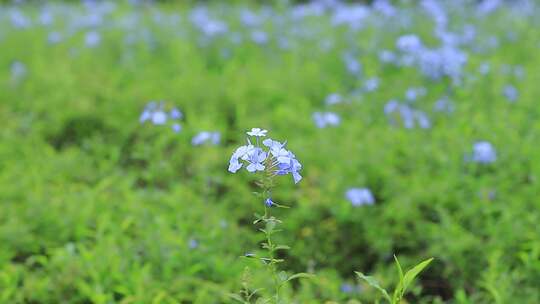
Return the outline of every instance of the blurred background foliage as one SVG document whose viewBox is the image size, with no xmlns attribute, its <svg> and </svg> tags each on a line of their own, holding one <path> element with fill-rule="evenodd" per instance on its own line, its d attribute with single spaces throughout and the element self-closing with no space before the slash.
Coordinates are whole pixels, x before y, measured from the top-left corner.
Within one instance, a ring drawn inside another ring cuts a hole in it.
<svg viewBox="0 0 540 304">
<path fill-rule="evenodd" d="M 421 276 L 407 301 L 414 303 L 540 303 L 540 219 L 538 193 L 540 111 L 538 105 L 540 74 L 538 7 L 525 13 L 503 7 L 484 17 L 464 13 L 475 8 L 447 3 L 456 12 L 449 23 L 456 32 L 473 23 L 478 38 L 462 48 L 468 55 L 460 83 L 448 77 L 432 80 L 413 67 L 381 63 L 379 51 L 395 48 L 396 38 L 414 32 L 428 44 L 435 44 L 434 23 L 419 5 L 405 4 L 397 17 L 384 17 L 373 11 L 359 30 L 331 23 L 332 9 L 327 7 L 324 14 L 283 21 L 271 13 L 261 26 L 272 38 L 261 45 L 250 40 L 250 28 L 240 24 L 238 14 L 247 2 L 234 2 L 224 11 L 222 2 L 209 1 L 208 10 L 229 25 L 227 32 L 208 38 L 191 22 L 192 3 L 165 1 L 142 10 L 126 3 L 86 5 L 54 3 L 0 7 L 0 141 L 0 303 L 229 303 L 228 293 L 238 289 L 247 266 L 254 285 L 268 285 L 267 277 L 253 261 L 239 257 L 258 248 L 259 237 L 252 226 L 253 213 L 261 210 L 262 204 L 251 194 L 256 188 L 249 174 L 232 175 L 226 171 L 229 156 L 244 139 L 244 131 L 252 127 L 268 128 L 273 139 L 286 140 L 304 166 L 304 180 L 295 187 L 289 179 L 280 179 L 274 199 L 293 208 L 276 213 L 285 221 L 279 242 L 291 245 L 283 270 L 315 272 L 316 278 L 295 283 L 285 293 L 289 303 L 371 303 L 377 293 L 356 281 L 354 271 L 374 274 L 387 287 L 396 282 L 393 255 L 397 254 L 406 268 L 432 255 L 436 260 Z M 384 115 L 387 101 L 402 98 L 411 87 L 427 87 L 427 93 L 410 104 L 430 115 L 430 128 L 408 128 Z M 140 114 L 150 100 L 163 100 L 167 108 L 176 107 L 183 112 L 182 131 L 176 134 L 168 127 L 139 122 Z M 466 161 L 476 141 L 487 140 L 498 150 L 496 163 L 482 164 Z M 343 195 L 351 187 L 369 187 L 377 203 L 355 208 Z M 317 128 L 312 119 L 312 112 L 330 110 L 340 114 L 341 122 L 337 127 Z M 215 130 L 221 133 L 221 144 L 192 146 L 192 137 L 202 130 Z M 349 50 L 362 66 L 361 75 L 351 75 L 342 59 Z M 433 110 L 435 100 L 448 95 L 456 109 L 449 114 Z M 353 93 L 370 77 L 379 77 L 381 87 L 371 92 Z M 508 83 L 518 88 L 519 100 L 511 103 L 502 92 Z M 21 29 L 12 18 L 15 10 L 33 21 Z M 328 107 L 323 100 L 337 91 L 345 101 Z M 53 24 L 43 25 L 36 21 L 48 9 L 55 18 Z M 253 13 L 265 15 L 264 9 L 249 1 Z M 51 32 L 58 32 L 63 39 L 51 43 Z M 492 70 L 486 74 L 477 72 L 486 62 Z M 280 48 L 280 37 L 288 37 L 288 48 Z M 233 33 L 241 34 L 242 42 L 235 45 Z M 98 19 L 97 24 L 78 24 L 86 20 Z M 499 42 L 490 46 L 491 36 Z"/>
</svg>

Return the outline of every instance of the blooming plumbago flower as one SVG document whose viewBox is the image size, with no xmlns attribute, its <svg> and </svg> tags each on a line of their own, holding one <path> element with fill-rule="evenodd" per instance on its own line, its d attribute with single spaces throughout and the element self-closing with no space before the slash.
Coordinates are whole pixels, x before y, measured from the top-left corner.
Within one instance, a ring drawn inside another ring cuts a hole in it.
<svg viewBox="0 0 540 304">
<path fill-rule="evenodd" d="M 265 137 L 267 133 L 267 130 L 262 129 L 258 128 L 252 128 L 251 131 L 248 131 L 247 134 L 251 136 L 260 137 Z"/>
<path fill-rule="evenodd" d="M 269 138 L 265 139 L 260 147 L 258 139 L 254 146 L 248 137 L 247 145 L 239 146 L 234 152 L 230 159 L 228 171 L 235 173 L 245 165 L 247 171 L 253 173 L 259 171 L 265 171 L 275 175 L 282 175 L 291 174 L 296 184 L 303 178 L 299 173 L 302 167 L 294 154 L 290 151 L 285 149 L 286 143 L 282 143 Z M 267 131 L 259 128 L 254 128 L 246 134 L 256 137 L 266 136 Z"/>
<path fill-rule="evenodd" d="M 217 132 L 204 131 L 200 132 L 192 138 L 192 145 L 196 146 L 201 145 L 208 142 L 212 144 L 213 145 L 218 145 L 220 142 L 221 138 L 221 134 L 218 132 Z"/>
<path fill-rule="evenodd" d="M 353 206 L 372 205 L 375 203 L 375 199 L 370 189 L 366 188 L 351 188 L 346 191 L 345 196 L 351 203 Z"/>
<path fill-rule="evenodd" d="M 249 163 L 246 169 L 249 172 L 263 171 L 265 169 L 265 165 L 261 164 L 266 160 L 267 154 L 268 153 L 264 152 L 261 148 L 255 148 L 249 156 L 249 160 L 248 158 Z"/>
<path fill-rule="evenodd" d="M 248 145 L 238 147 L 235 151 L 231 157 L 228 170 L 232 173 L 236 173 L 243 165 L 239 160 L 247 160 L 249 159 L 249 155 L 254 148 L 255 150 L 255 147 L 248 141 Z"/>
<path fill-rule="evenodd" d="M 496 152 L 493 146 L 490 142 L 484 141 L 480 141 L 473 144 L 473 152 L 470 158 L 471 161 L 481 164 L 489 164 L 495 162 L 497 158 Z"/>
<path fill-rule="evenodd" d="M 324 128 L 328 126 L 336 126 L 340 124 L 341 120 L 340 116 L 338 114 L 331 112 L 314 112 L 312 116 L 315 123 L 318 128 Z"/>
</svg>

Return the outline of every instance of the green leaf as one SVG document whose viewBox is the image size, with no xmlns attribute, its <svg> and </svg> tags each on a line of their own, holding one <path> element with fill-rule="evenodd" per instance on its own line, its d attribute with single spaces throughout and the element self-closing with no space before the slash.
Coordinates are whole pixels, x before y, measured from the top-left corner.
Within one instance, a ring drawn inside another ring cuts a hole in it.
<svg viewBox="0 0 540 304">
<path fill-rule="evenodd" d="M 364 275 L 363 273 L 359 272 L 355 272 L 358 277 L 366 282 L 371 286 L 375 288 L 380 291 L 386 300 L 390 303 L 392 303 L 392 300 L 389 295 L 387 291 L 379 285 L 379 283 L 373 277 Z"/>
<path fill-rule="evenodd" d="M 394 259 L 398 270 L 399 276 L 399 282 L 394 291 L 391 304 L 392 303 L 397 304 L 399 304 L 404 293 L 403 283 L 404 281 L 404 276 L 402 268 L 396 256 L 394 254 Z"/>
<path fill-rule="evenodd" d="M 246 303 L 246 302 L 240 295 L 236 294 L 228 294 L 229 297 L 241 303 Z"/>
<path fill-rule="evenodd" d="M 304 278 L 313 278 L 314 276 L 313 274 L 305 273 L 296 273 L 287 278 L 285 282 L 286 282 L 297 279 Z"/>
<path fill-rule="evenodd" d="M 269 233 L 273 231 L 276 225 L 277 224 L 273 221 L 268 221 L 266 224 L 266 229 Z"/>
<path fill-rule="evenodd" d="M 432 262 L 433 258 L 430 258 L 420 263 L 408 271 L 405 275 L 403 279 L 403 291 L 405 291 L 410 284 L 419 273 L 421 272 Z"/>
<path fill-rule="evenodd" d="M 290 207 L 285 205 L 281 205 L 274 202 L 274 206 L 278 208 L 280 208 L 289 209 Z"/>
<path fill-rule="evenodd" d="M 289 250 L 290 248 L 289 246 L 285 245 L 278 245 L 274 248 L 277 250 Z"/>
</svg>

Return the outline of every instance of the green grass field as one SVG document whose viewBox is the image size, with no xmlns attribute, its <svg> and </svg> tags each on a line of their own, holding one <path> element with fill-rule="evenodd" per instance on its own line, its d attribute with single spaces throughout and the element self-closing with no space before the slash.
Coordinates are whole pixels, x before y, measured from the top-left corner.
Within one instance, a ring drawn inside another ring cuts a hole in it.
<svg viewBox="0 0 540 304">
<path fill-rule="evenodd" d="M 262 211 L 265 202 L 254 195 L 256 178 L 244 170 L 232 175 L 227 169 L 232 152 L 245 142 L 245 132 L 253 127 L 266 128 L 273 139 L 286 142 L 301 163 L 303 179 L 295 185 L 290 176 L 277 177 L 272 199 L 292 208 L 272 210 L 283 222 L 276 240 L 292 248 L 280 254 L 280 271 L 313 273 L 313 277 L 292 282 L 282 290 L 282 303 L 375 303 L 380 295 L 355 277 L 355 270 L 372 275 L 386 288 L 398 282 L 393 255 L 407 268 L 432 256 L 434 260 L 415 282 L 403 303 L 540 303 L 540 154 L 537 149 L 540 138 L 540 7 L 534 3 L 502 4 L 491 12 L 478 4 L 446 1 L 441 13 L 425 5 L 401 4 L 391 9 L 321 3 L 303 6 L 280 4 L 265 6 L 248 2 L 227 5 L 222 1 L 203 4 L 53 3 L 0 5 L 0 269 L 0 303 L 237 303 L 228 295 L 241 289 L 243 280 L 263 289 L 261 299 L 270 293 L 272 282 L 258 260 L 241 257 L 245 254 L 262 252 L 253 214 Z M 182 113 L 179 133 L 172 129 L 170 118 L 165 125 L 139 121 L 148 102 L 161 100 L 166 111 L 177 107 Z M 351 204 L 345 193 L 351 188 L 368 188 L 375 203 Z M 219 144 L 192 145 L 193 137 L 202 131 L 220 132 Z M 340 118 L 337 124 L 318 128 L 313 116 L 315 112 L 332 112 Z M 474 146 L 488 141 L 497 159 L 484 160 Z M 375 88 L 367 89 L 366 80 L 377 78 Z M 421 48 L 410 35 L 420 38 Z"/>
</svg>

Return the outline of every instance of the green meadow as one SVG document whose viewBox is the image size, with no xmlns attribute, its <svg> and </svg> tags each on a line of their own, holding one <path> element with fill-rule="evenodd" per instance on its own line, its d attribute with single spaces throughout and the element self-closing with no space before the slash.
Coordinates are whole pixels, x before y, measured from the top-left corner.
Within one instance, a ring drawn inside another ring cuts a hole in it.
<svg viewBox="0 0 540 304">
<path fill-rule="evenodd" d="M 394 254 L 405 269 L 433 256 L 434 260 L 413 282 L 402 303 L 540 303 L 540 105 L 540 7 L 535 3 L 503 3 L 491 11 L 481 12 L 481 3 L 463 1 L 439 2 L 447 20 L 414 1 L 393 5 L 395 12 L 383 7 L 316 1 L 311 4 L 237 2 L 217 1 L 194 4 L 118 2 L 49 2 L 0 4 L 0 303 L 124 303 L 238 303 L 230 294 L 238 292 L 246 281 L 253 289 L 261 287 L 252 301 L 270 296 L 273 282 L 260 261 L 245 257 L 246 253 L 261 254 L 263 238 L 254 222 L 254 214 L 264 212 L 264 199 L 252 194 L 258 190 L 255 175 L 242 168 L 235 175 L 228 171 L 230 157 L 238 146 L 246 144 L 246 132 L 255 127 L 266 129 L 270 138 L 286 143 L 302 165 L 302 180 L 295 185 L 291 176 L 276 176 L 271 199 L 290 208 L 269 208 L 282 222 L 275 240 L 292 248 L 279 252 L 278 270 L 288 274 L 303 272 L 314 276 L 292 281 L 281 289 L 281 303 L 386 303 L 379 293 L 355 275 L 355 270 L 373 276 L 386 289 L 398 283 Z M 183 115 L 160 124 L 152 109 L 146 121 L 142 115 L 151 101 L 166 113 L 177 108 Z M 352 202 L 346 193 L 351 188 L 369 189 L 372 201 Z M 193 138 L 202 131 L 215 132 L 220 138 L 198 144 Z M 331 113 L 340 119 L 320 126 L 314 113 Z"/>
</svg>

